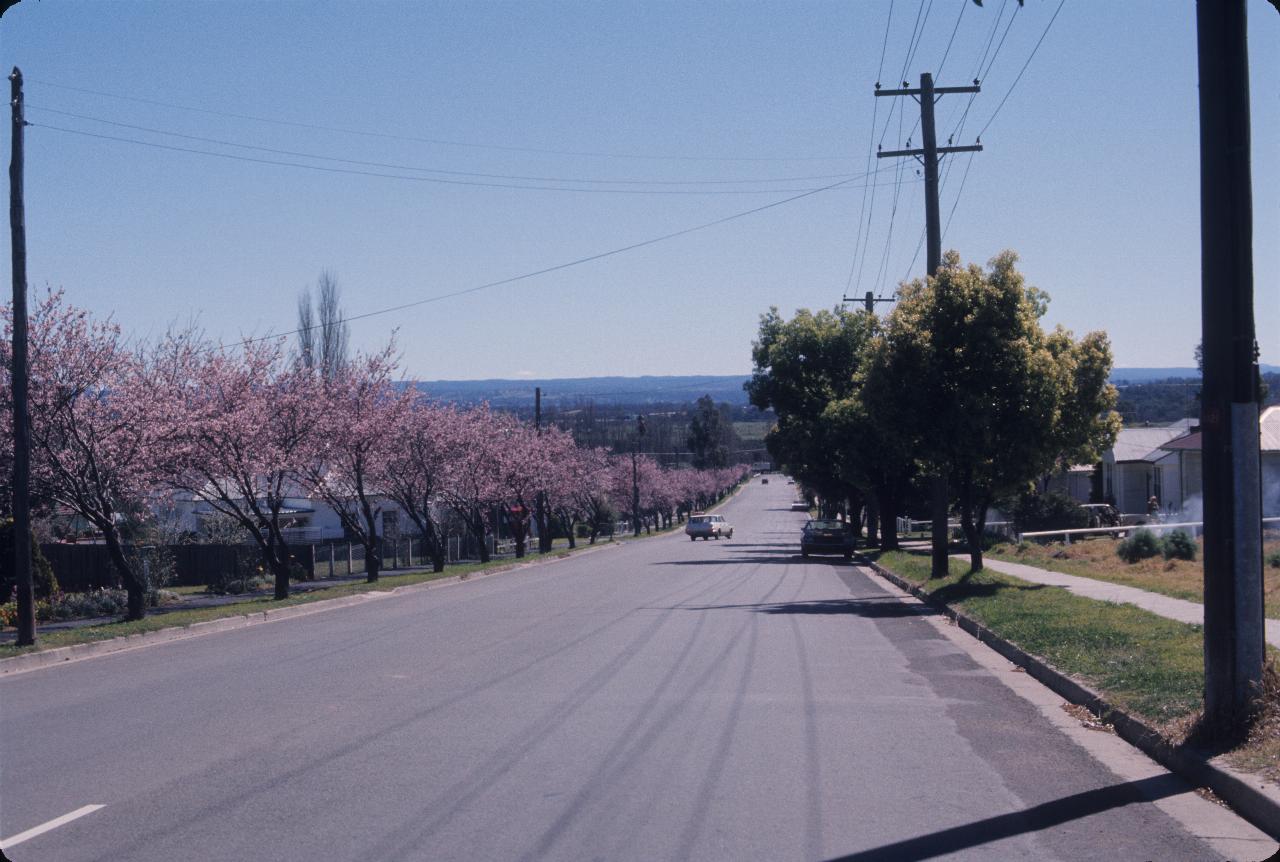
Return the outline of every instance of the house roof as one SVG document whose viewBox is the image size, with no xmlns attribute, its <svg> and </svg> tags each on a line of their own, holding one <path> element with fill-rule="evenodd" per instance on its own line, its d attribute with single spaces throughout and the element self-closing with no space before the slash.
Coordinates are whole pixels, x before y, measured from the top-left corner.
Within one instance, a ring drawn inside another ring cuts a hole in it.
<svg viewBox="0 0 1280 862">
<path fill-rule="evenodd" d="M 1260 430 L 1261 434 L 1260 447 L 1262 451 L 1280 451 L 1280 405 L 1273 405 L 1264 409 L 1260 419 Z"/>
<path fill-rule="evenodd" d="M 1265 452 L 1280 452 L 1280 405 L 1273 405 L 1264 409 L 1260 417 L 1260 451 Z M 1160 448 L 1167 451 L 1200 451 L 1202 447 L 1202 434 L 1198 429 L 1163 444 Z"/>
<path fill-rule="evenodd" d="M 1161 448 L 1167 443 L 1176 438 L 1186 435 L 1195 421 L 1191 419 L 1182 419 L 1168 425 L 1160 426 L 1127 427 L 1120 430 L 1112 450 L 1115 462 L 1155 462 L 1166 456 L 1166 452 Z"/>
</svg>

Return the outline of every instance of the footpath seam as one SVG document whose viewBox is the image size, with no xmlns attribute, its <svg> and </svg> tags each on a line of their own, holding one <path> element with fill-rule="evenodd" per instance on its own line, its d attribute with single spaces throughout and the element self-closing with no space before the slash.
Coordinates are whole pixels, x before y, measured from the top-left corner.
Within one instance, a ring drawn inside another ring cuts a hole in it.
<svg viewBox="0 0 1280 862">
<path fill-rule="evenodd" d="M 215 619 L 182 626 L 175 626 L 93 642 L 43 650 L 0 660 L 0 678 L 48 667 L 60 666 L 75 661 L 123 652 L 145 647 L 309 615 L 363 604 L 396 596 L 456 585 L 480 578 L 512 573 L 537 566 L 559 563 L 611 548 L 622 548 L 625 543 L 611 543 L 577 549 L 572 554 L 553 558 L 538 558 L 489 571 L 476 572 L 397 587 L 390 590 L 376 590 L 301 604 Z"/>
<path fill-rule="evenodd" d="M 876 562 L 863 558 L 861 562 L 898 587 L 950 618 L 957 626 L 1013 663 L 1069 702 L 1084 707 L 1114 728 L 1118 736 L 1194 786 L 1208 788 L 1254 825 L 1274 838 L 1280 841 L 1280 788 L 1260 778 L 1215 762 L 1202 752 L 1176 747 L 1141 720 L 1109 703 L 1100 694 L 1015 645 L 966 615 L 933 598 L 922 589 Z"/>
</svg>

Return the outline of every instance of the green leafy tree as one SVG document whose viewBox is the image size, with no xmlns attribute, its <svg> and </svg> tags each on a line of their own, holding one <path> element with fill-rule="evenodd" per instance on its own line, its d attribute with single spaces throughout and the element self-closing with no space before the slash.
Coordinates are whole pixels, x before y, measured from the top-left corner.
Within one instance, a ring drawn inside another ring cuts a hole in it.
<svg viewBox="0 0 1280 862">
<path fill-rule="evenodd" d="M 692 466 L 701 469 L 726 467 L 730 463 L 732 450 L 736 448 L 737 436 L 728 415 L 727 406 L 717 406 L 709 395 L 704 395 L 697 400 L 689 426 L 687 445 L 692 454 Z"/>
<path fill-rule="evenodd" d="M 1026 283 L 1016 268 L 1017 255 L 1007 251 L 992 259 L 987 270 L 975 265 L 963 267 L 957 254 L 949 251 L 935 278 L 903 285 L 897 306 L 888 319 L 883 340 L 872 349 L 879 385 L 894 387 L 871 398 L 880 420 L 896 428 L 904 443 L 916 451 L 925 470 L 945 473 L 956 496 L 974 571 L 982 568 L 981 540 L 987 508 L 998 497 L 1018 492 L 1059 464 L 1093 461 L 1113 442 L 1119 421 L 1112 411 L 1117 392 L 1106 382 L 1111 369 L 1111 349 L 1104 333 L 1091 333 L 1078 343 L 1062 328 L 1046 335 L 1039 322 L 1047 307 L 1049 296 Z"/>
<path fill-rule="evenodd" d="M 759 336 L 753 345 L 753 375 L 745 385 L 752 404 L 761 409 L 773 409 L 779 419 L 765 440 L 772 457 L 808 488 L 829 501 L 850 499 L 856 509 L 860 502 L 859 473 L 836 454 L 842 448 L 841 429 L 823 415 L 832 404 L 856 396 L 858 386 L 855 379 L 867 342 L 874 328 L 874 318 L 869 314 L 841 309 L 812 311 L 800 309 L 790 321 L 783 319 L 775 306 L 761 317 Z"/>
</svg>

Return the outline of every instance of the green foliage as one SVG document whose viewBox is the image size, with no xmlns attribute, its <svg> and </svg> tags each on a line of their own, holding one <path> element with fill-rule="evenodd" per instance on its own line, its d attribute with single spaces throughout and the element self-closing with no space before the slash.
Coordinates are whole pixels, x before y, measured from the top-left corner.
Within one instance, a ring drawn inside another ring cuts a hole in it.
<svg viewBox="0 0 1280 862">
<path fill-rule="evenodd" d="M 37 621 L 49 622 L 119 616 L 127 611 L 127 591 L 116 589 L 98 589 L 87 592 L 75 593 L 58 593 L 48 598 L 37 601 L 35 610 Z M 148 604 L 153 607 L 181 600 L 176 594 L 161 589 L 148 595 Z M 17 616 L 16 601 L 0 606 L 0 624 L 11 626 L 16 624 Z"/>
<path fill-rule="evenodd" d="M 1275 568 L 1280 568 L 1280 550 L 1276 550 L 1267 555 L 1266 560 L 1268 566 Z"/>
<path fill-rule="evenodd" d="M 13 519 L 7 518 L 0 521 L 0 598 L 7 600 L 15 592 L 16 582 L 13 570 L 15 550 Z M 51 566 L 41 551 L 33 534 L 31 540 L 33 589 L 36 600 L 45 599 L 58 593 L 59 587 Z"/>
<path fill-rule="evenodd" d="M 1073 529 L 1087 528 L 1089 524 L 1088 512 L 1069 496 L 1058 492 L 1045 493 L 1047 494 L 1026 493 L 1019 496 L 1014 504 L 1011 515 L 1019 532 L 1032 532 L 1046 530 Z"/>
<path fill-rule="evenodd" d="M 1194 539 L 1184 531 L 1176 530 L 1165 535 L 1161 541 L 1161 552 L 1165 560 L 1178 559 L 1192 561 L 1196 560 L 1198 548 Z"/>
<path fill-rule="evenodd" d="M 1154 557 L 1162 553 L 1161 543 L 1150 530 L 1138 529 L 1127 538 L 1117 544 L 1116 551 L 1118 556 L 1127 563 L 1135 563 L 1143 559 Z"/>
<path fill-rule="evenodd" d="M 692 453 L 691 465 L 698 469 L 726 467 L 731 461 L 731 449 L 736 447 L 736 434 L 726 405 L 717 406 L 708 394 L 697 399 L 695 411 L 690 421 L 687 444 Z"/>
</svg>

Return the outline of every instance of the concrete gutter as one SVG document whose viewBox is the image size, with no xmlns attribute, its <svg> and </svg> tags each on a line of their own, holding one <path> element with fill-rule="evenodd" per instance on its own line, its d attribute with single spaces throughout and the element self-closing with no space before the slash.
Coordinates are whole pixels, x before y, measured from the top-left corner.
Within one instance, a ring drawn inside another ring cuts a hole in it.
<svg viewBox="0 0 1280 862">
<path fill-rule="evenodd" d="M 457 584 L 476 578 L 510 573 L 541 565 L 554 564 L 594 552 L 624 546 L 620 541 L 579 548 L 567 555 L 548 559 L 539 558 L 487 571 L 475 572 L 398 587 L 390 590 L 378 590 L 205 621 L 183 626 L 176 626 L 94 642 L 42 650 L 0 660 L 0 677 L 8 676 L 76 661 L 222 632 L 365 604 L 370 602 Z"/>
<path fill-rule="evenodd" d="M 1141 720 L 1107 702 L 1101 695 L 947 605 L 932 599 L 924 590 L 877 563 L 863 558 L 861 562 L 895 585 L 953 620 L 957 626 L 991 648 L 1069 702 L 1084 707 L 1114 728 L 1118 736 L 1196 787 L 1207 787 L 1243 817 L 1275 839 L 1280 840 L 1280 787 L 1255 775 L 1241 772 L 1200 751 L 1175 746 Z"/>
</svg>

